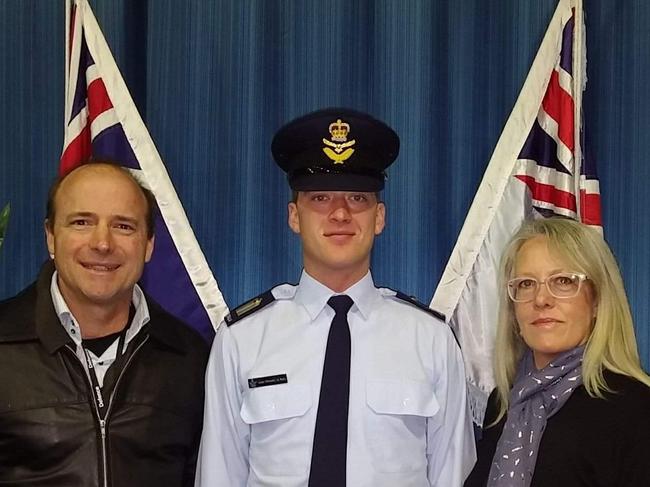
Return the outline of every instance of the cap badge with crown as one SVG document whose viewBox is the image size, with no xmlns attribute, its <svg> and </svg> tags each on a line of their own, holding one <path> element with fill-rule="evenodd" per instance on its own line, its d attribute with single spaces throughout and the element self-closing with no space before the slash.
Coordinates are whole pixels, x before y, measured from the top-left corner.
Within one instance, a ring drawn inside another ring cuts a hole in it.
<svg viewBox="0 0 650 487">
<path fill-rule="evenodd" d="M 334 122 L 329 125 L 329 131 L 331 135 L 331 141 L 324 138 L 322 140 L 327 147 L 322 148 L 323 152 L 336 164 L 342 164 L 354 153 L 354 149 L 351 147 L 357 142 L 353 139 L 348 142 L 347 137 L 350 130 L 350 125 L 339 118 Z"/>
</svg>

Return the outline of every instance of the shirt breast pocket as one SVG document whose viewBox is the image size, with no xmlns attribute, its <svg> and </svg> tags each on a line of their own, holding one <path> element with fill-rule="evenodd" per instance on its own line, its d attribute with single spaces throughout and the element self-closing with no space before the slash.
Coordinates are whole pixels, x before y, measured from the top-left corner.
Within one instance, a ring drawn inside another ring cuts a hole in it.
<svg viewBox="0 0 650 487">
<path fill-rule="evenodd" d="M 420 470 L 426 471 L 427 461 L 426 457 L 427 447 L 427 422 L 436 415 L 440 408 L 431 384 L 413 381 L 368 381 L 366 385 L 366 395 L 368 411 L 366 417 L 369 440 L 368 446 L 374 464 L 378 471 L 387 472 L 410 472 Z"/>
<path fill-rule="evenodd" d="M 252 469 L 265 476 L 303 475 L 309 469 L 312 433 L 305 416 L 312 407 L 312 392 L 309 386 L 297 384 L 282 384 L 255 388 L 247 390 L 243 397 L 240 415 L 243 421 L 250 425 L 250 435 L 249 460 Z"/>
</svg>

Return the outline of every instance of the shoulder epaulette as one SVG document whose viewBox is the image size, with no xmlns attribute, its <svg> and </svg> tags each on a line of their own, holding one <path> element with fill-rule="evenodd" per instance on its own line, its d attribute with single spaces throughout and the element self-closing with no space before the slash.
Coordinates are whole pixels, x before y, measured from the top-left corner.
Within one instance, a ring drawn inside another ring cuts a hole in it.
<svg viewBox="0 0 650 487">
<path fill-rule="evenodd" d="M 396 291 L 395 297 L 401 300 L 413 305 L 434 316 L 446 323 L 446 317 L 441 313 L 437 311 L 432 309 L 426 305 L 418 301 L 415 297 L 407 295 L 398 291 Z"/>
<path fill-rule="evenodd" d="M 266 292 L 239 306 L 233 310 L 225 317 L 225 321 L 228 327 L 232 325 L 243 318 L 255 312 L 260 310 L 275 300 L 271 290 Z"/>
</svg>

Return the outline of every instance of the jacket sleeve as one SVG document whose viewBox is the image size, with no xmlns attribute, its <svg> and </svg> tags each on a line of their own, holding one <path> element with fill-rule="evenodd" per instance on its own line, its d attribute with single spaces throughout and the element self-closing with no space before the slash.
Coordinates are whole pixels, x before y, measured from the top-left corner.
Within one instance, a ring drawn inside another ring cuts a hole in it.
<svg viewBox="0 0 650 487">
<path fill-rule="evenodd" d="M 428 462 L 428 479 L 431 487 L 448 487 L 461 486 L 464 480 L 471 470 L 476 460 L 476 456 L 472 422 L 467 400 L 463 360 L 459 349 L 450 329 L 445 326 L 445 335 L 440 337 L 439 343 L 434 344 L 438 379 L 436 383 L 435 392 L 440 409 L 436 415 L 429 419 L 428 426 L 427 452 Z"/>
<path fill-rule="evenodd" d="M 212 348 L 206 374 L 204 422 L 198 460 L 195 487 L 246 487 L 249 469 L 248 459 L 250 428 L 239 416 L 242 402 L 242 393 L 238 379 L 238 358 L 235 344 L 227 326 L 223 322 L 217 332 Z"/>
<path fill-rule="evenodd" d="M 620 417 L 618 424 L 622 434 L 617 446 L 615 455 L 619 460 L 618 465 L 613 466 L 607 462 L 601 462 L 602 468 L 616 471 L 617 485 L 629 487 L 645 487 L 650 486 L 650 439 L 650 395 L 647 386 L 635 380 L 632 392 L 628 393 L 630 397 L 627 409 L 621 408 Z M 593 427 L 598 428 L 597 423 Z"/>
</svg>

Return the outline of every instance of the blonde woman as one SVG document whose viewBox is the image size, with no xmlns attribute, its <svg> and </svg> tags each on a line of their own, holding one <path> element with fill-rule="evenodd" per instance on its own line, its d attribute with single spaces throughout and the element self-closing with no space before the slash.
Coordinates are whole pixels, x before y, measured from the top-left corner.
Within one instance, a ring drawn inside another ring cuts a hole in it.
<svg viewBox="0 0 650 487">
<path fill-rule="evenodd" d="M 509 242 L 502 259 L 500 308 L 494 356 L 497 387 L 490 397 L 483 434 L 478 447 L 478 462 L 464 486 L 580 487 L 619 486 L 650 486 L 650 379 L 640 366 L 631 314 L 620 273 L 613 255 L 602 237 L 591 228 L 569 219 L 551 218 L 526 222 Z"/>
</svg>

